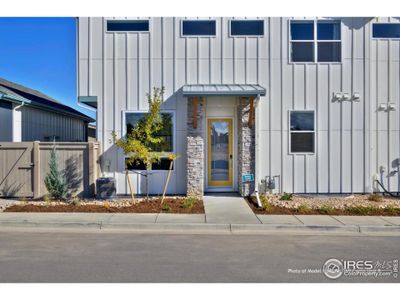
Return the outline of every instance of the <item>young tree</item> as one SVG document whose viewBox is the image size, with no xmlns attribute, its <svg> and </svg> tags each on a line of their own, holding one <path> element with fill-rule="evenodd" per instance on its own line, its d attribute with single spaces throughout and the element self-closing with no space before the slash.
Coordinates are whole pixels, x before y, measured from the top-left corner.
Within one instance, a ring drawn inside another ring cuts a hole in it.
<svg viewBox="0 0 400 300">
<path fill-rule="evenodd" d="M 60 171 L 59 171 L 57 158 L 56 147 L 55 143 L 54 143 L 51 151 L 51 155 L 49 165 L 50 171 L 46 176 L 44 180 L 47 189 L 52 197 L 56 199 L 65 199 L 67 194 L 68 188 L 66 183 Z"/>
<path fill-rule="evenodd" d="M 168 172 L 168 173 L 164 187 L 164 189 L 161 201 L 161 205 L 162 205 L 164 200 L 167 189 L 169 182 L 171 172 L 173 168 L 173 165 L 175 161 L 179 156 L 180 155 L 170 154 L 169 153 L 168 158 L 170 161 L 170 166 Z"/>
<path fill-rule="evenodd" d="M 143 164 L 146 170 L 145 174 L 140 174 L 146 177 L 146 196 L 148 199 L 149 193 L 149 185 L 148 183 L 151 166 L 154 163 L 160 160 L 162 153 L 154 151 L 162 141 L 162 138 L 156 136 L 156 133 L 162 129 L 163 125 L 162 117 L 160 111 L 163 100 L 164 88 L 153 88 L 153 94 L 148 94 L 148 99 L 149 109 L 147 114 L 142 118 L 138 122 L 134 127 L 130 128 L 125 137 L 118 138 L 115 132 L 112 133 L 114 142 L 118 147 L 122 149 L 127 158 L 125 161 L 125 167 L 127 180 L 130 188 L 132 199 L 133 200 L 133 194 L 128 172 L 128 166 L 132 164 Z"/>
</svg>

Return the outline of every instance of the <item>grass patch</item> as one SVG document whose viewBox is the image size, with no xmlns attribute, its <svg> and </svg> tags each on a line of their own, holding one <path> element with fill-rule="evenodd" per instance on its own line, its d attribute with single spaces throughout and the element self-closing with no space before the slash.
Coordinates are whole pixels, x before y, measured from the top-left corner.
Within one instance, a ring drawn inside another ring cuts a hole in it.
<svg viewBox="0 0 400 300">
<path fill-rule="evenodd" d="M 297 208 L 296 207 L 296 212 L 300 214 L 307 214 L 312 212 L 312 209 L 311 209 L 306 205 L 303 204 L 301 205 Z"/>
<path fill-rule="evenodd" d="M 293 195 L 292 193 L 288 193 L 284 192 L 282 196 L 281 195 L 280 200 L 287 201 L 292 201 Z"/>
<path fill-rule="evenodd" d="M 49 195 L 47 194 L 43 196 L 42 199 L 45 203 L 46 207 L 47 206 L 51 205 L 51 199 Z"/>
<path fill-rule="evenodd" d="M 77 206 L 81 205 L 81 201 L 82 202 L 80 198 L 78 197 L 76 197 L 72 199 L 71 202 L 72 205 Z M 106 203 L 108 203 L 108 207 L 110 206 L 108 202 Z"/>
<path fill-rule="evenodd" d="M 324 206 L 320 208 L 319 209 L 319 213 L 325 215 L 331 215 L 335 213 L 335 209 L 333 207 L 329 206 Z"/>
<path fill-rule="evenodd" d="M 398 208 L 396 208 L 392 206 L 388 206 L 384 208 L 384 211 L 389 214 L 393 214 L 400 213 L 400 209 Z"/>
<path fill-rule="evenodd" d="M 353 206 L 355 207 L 350 207 L 346 209 L 346 210 L 352 214 L 357 215 L 374 215 L 379 214 L 379 212 L 383 209 L 377 208 L 379 207 L 367 206 Z"/>
<path fill-rule="evenodd" d="M 262 194 L 261 196 L 260 194 L 260 199 L 262 207 L 263 210 L 268 212 L 269 211 L 272 209 L 272 206 L 270 202 L 269 201 L 268 197 L 264 194 Z"/>
<path fill-rule="evenodd" d="M 196 204 L 197 200 L 197 198 L 192 196 L 188 196 L 190 197 L 187 197 L 183 200 L 183 204 L 180 206 L 183 208 L 191 208 Z"/>
<path fill-rule="evenodd" d="M 371 194 L 370 194 L 368 198 L 369 201 L 378 202 L 382 202 L 383 200 L 383 199 L 382 195 L 375 193 Z"/>
<path fill-rule="evenodd" d="M 166 203 L 163 203 L 161 207 L 161 210 L 164 212 L 169 212 L 171 211 L 171 207 Z"/>
</svg>

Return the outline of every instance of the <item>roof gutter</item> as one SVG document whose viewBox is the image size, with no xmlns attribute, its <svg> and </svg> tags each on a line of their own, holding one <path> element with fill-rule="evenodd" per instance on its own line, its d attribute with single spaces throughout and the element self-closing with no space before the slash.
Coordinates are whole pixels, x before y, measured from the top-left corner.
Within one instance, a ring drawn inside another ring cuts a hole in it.
<svg viewBox="0 0 400 300">
<path fill-rule="evenodd" d="M 53 112 L 55 111 L 64 115 L 68 116 L 72 116 L 76 118 L 82 119 L 90 123 L 94 121 L 94 119 L 88 117 L 86 118 L 82 116 L 73 113 L 69 113 L 59 109 L 45 105 L 34 103 L 33 103 L 29 100 L 11 95 L 7 94 L 4 94 L 0 93 L 0 99 L 12 102 L 17 104 L 21 104 L 26 105 L 32 107 L 44 109 L 50 111 L 48 112 Z"/>
<path fill-rule="evenodd" d="M 28 100 L 23 98 L 18 97 L 11 95 L 0 93 L 0 99 L 3 100 L 4 100 L 19 104 L 23 103 L 25 104 L 29 104 L 32 102 Z"/>
</svg>

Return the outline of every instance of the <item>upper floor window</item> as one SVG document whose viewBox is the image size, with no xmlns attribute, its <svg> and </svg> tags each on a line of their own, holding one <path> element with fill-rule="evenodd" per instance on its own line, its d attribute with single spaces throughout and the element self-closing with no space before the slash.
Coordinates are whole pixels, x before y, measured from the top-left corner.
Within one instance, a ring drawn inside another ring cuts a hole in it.
<svg viewBox="0 0 400 300">
<path fill-rule="evenodd" d="M 378 24 L 380 23 L 375 23 L 371 26 L 373 26 L 373 38 L 390 38 L 399 39 L 400 37 L 400 23 L 393 24 L 391 23 L 384 23 Z"/>
<path fill-rule="evenodd" d="M 230 23 L 230 35 L 233 36 L 263 36 L 264 34 L 264 21 L 262 20 L 231 20 Z"/>
<path fill-rule="evenodd" d="M 330 21 L 321 20 L 317 21 L 290 21 L 290 58 L 291 62 L 341 62 L 341 27 L 340 21 Z"/>
<path fill-rule="evenodd" d="M 145 32 L 149 31 L 149 21 L 147 20 L 107 20 L 107 31 L 114 32 Z"/>
<path fill-rule="evenodd" d="M 182 20 L 181 26 L 182 26 L 181 30 L 182 34 L 182 36 L 215 36 L 216 34 L 216 21 L 214 20 Z"/>
</svg>

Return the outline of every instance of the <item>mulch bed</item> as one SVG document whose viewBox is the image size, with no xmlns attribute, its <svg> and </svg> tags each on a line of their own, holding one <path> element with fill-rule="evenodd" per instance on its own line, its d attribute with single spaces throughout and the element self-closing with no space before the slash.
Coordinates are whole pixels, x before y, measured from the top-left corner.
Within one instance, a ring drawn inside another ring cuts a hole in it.
<svg viewBox="0 0 400 300">
<path fill-rule="evenodd" d="M 170 210 L 161 210 L 160 200 L 146 200 L 131 206 L 117 207 L 116 206 L 88 204 L 78 205 L 69 204 L 49 205 L 36 205 L 32 204 L 22 205 L 14 205 L 5 209 L 4 212 L 70 212 L 93 213 L 161 213 L 159 212 L 168 213 L 195 214 L 204 213 L 203 201 L 199 200 L 190 208 L 183 207 L 184 199 L 164 199 L 163 208 L 166 203 L 170 208 Z"/>
<path fill-rule="evenodd" d="M 320 209 L 300 209 L 290 208 L 275 206 L 271 205 L 267 211 L 262 208 L 257 207 L 253 201 L 246 199 L 248 204 L 255 214 L 276 215 L 339 215 L 347 215 L 352 216 L 356 215 L 363 216 L 400 216 L 400 208 L 384 209 L 385 208 L 377 209 L 365 209 L 358 207 L 351 209 L 333 209 L 328 213 L 327 211 Z"/>
</svg>

